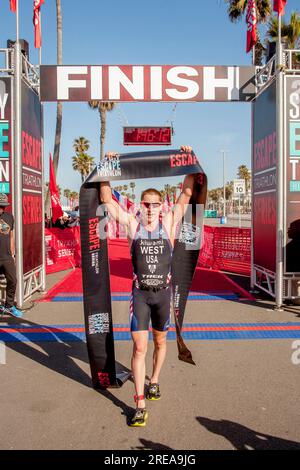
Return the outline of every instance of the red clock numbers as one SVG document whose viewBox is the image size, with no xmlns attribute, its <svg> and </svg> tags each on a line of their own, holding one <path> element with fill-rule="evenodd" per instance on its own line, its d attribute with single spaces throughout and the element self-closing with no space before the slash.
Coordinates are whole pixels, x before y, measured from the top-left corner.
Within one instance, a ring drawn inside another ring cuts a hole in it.
<svg viewBox="0 0 300 470">
<path fill-rule="evenodd" d="M 172 131 L 172 127 L 123 127 L 123 141 L 124 145 L 171 145 Z"/>
</svg>

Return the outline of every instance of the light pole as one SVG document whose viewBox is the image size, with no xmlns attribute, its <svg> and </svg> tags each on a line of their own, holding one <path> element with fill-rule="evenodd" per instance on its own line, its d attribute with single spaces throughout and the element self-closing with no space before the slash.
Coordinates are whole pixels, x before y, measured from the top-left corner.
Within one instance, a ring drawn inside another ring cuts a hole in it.
<svg viewBox="0 0 300 470">
<path fill-rule="evenodd" d="M 223 161 L 223 211 L 224 223 L 226 223 L 226 181 L 225 164 L 225 159 L 226 153 L 223 149 L 221 152 L 222 153 Z"/>
</svg>

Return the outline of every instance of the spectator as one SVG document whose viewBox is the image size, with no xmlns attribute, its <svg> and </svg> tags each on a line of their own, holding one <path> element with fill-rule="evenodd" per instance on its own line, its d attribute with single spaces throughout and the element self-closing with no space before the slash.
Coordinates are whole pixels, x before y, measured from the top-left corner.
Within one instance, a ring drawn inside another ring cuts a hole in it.
<svg viewBox="0 0 300 470">
<path fill-rule="evenodd" d="M 9 206 L 7 194 L 0 193 L 0 268 L 6 279 L 7 284 L 6 287 L 6 300 L 5 305 L 0 307 L 0 313 L 5 314 L 7 313 L 21 319 L 23 315 L 14 305 L 14 300 L 17 283 L 15 261 L 15 247 L 13 231 L 14 225 L 14 218 L 12 214 L 5 212 L 5 208 Z"/>
<path fill-rule="evenodd" d="M 57 228 L 64 229 L 68 227 L 69 226 L 70 218 L 69 216 L 65 211 L 62 216 L 57 219 L 54 224 L 54 227 Z"/>
</svg>

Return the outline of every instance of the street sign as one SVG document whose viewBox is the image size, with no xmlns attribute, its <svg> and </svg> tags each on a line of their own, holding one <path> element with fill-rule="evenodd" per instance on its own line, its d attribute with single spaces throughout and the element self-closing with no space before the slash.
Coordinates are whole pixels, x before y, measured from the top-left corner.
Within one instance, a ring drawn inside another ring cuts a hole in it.
<svg viewBox="0 0 300 470">
<path fill-rule="evenodd" d="M 246 191 L 245 184 L 245 180 L 243 179 L 235 179 L 234 182 L 234 196 L 237 196 L 244 195 Z"/>
</svg>

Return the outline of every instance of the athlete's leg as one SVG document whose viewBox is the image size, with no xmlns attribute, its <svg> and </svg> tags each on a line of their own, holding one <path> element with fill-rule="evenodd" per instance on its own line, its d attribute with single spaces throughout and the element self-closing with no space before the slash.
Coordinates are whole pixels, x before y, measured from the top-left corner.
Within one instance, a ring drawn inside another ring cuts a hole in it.
<svg viewBox="0 0 300 470">
<path fill-rule="evenodd" d="M 133 351 L 131 363 L 132 372 L 134 380 L 135 386 L 136 396 L 144 395 L 145 377 L 146 373 L 145 366 L 145 360 L 147 351 L 148 337 L 148 331 L 138 331 L 136 332 L 132 332 L 133 346 Z M 137 403 L 137 407 L 144 408 L 145 406 L 145 401 L 140 399 Z"/>
<path fill-rule="evenodd" d="M 170 312 L 171 292 L 171 288 L 165 289 L 153 294 L 153 302 L 151 306 L 151 310 L 152 330 L 154 346 L 153 361 L 153 369 L 150 383 L 159 383 L 159 376 L 166 354 L 166 338 L 170 323 Z"/>
<path fill-rule="evenodd" d="M 150 308 L 147 302 L 147 293 L 134 287 L 132 291 L 130 302 L 130 325 L 133 343 L 133 352 L 131 362 L 132 373 L 135 385 L 136 395 L 144 395 L 145 375 L 145 360 L 147 351 L 148 339 L 148 334 L 150 318 Z M 145 400 L 139 400 L 136 407 L 145 408 Z"/>
<path fill-rule="evenodd" d="M 158 331 L 152 328 L 153 340 L 154 344 L 153 363 L 153 369 L 151 378 L 149 383 L 159 383 L 159 375 L 166 356 L 166 343 L 167 331 Z"/>
</svg>

